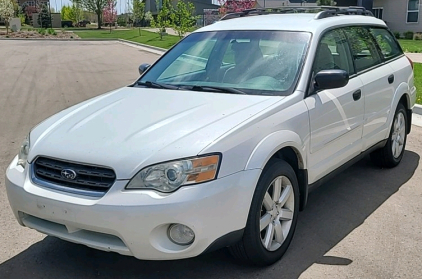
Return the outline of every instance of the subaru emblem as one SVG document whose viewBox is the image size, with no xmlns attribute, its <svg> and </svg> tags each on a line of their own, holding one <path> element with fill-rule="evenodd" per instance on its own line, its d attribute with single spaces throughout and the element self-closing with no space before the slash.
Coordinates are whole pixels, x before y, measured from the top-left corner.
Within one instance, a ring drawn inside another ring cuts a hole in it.
<svg viewBox="0 0 422 279">
<path fill-rule="evenodd" d="M 74 180 L 75 179 L 77 175 L 75 171 L 71 169 L 63 169 L 61 172 L 61 176 L 66 179 L 70 180 Z"/>
</svg>

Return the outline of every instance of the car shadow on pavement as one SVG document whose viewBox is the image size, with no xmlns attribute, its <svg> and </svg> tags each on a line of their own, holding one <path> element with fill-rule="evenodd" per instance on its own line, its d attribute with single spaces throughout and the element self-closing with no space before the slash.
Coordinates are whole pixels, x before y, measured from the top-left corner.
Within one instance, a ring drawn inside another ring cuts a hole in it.
<svg viewBox="0 0 422 279">
<path fill-rule="evenodd" d="M 66 242 L 53 237 L 47 237 L 0 265 L 0 278 L 155 278 L 261 278 L 269 276 L 276 278 L 296 278 L 314 263 L 334 265 L 349 265 L 353 260 L 338 257 L 324 256 L 327 252 L 367 219 L 370 215 L 412 177 L 419 164 L 420 155 L 407 150 L 401 164 L 393 169 L 380 169 L 373 166 L 368 158 L 362 160 L 310 194 L 307 208 L 300 214 L 295 236 L 289 249 L 281 261 L 269 267 L 263 268 L 252 267 L 243 265 L 232 259 L 225 249 L 190 259 L 174 261 L 141 261 L 134 258 L 95 250 L 79 245 Z"/>
</svg>

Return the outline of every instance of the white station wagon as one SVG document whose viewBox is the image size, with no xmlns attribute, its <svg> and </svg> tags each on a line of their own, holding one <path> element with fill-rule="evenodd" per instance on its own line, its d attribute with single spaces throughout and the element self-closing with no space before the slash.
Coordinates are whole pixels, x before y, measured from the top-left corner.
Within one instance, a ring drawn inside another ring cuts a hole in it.
<svg viewBox="0 0 422 279">
<path fill-rule="evenodd" d="M 189 258 L 223 247 L 229 247 L 233 255 L 255 265 L 269 265 L 279 260 L 286 251 L 294 234 L 299 212 L 305 208 L 309 189 L 324 182 L 334 174 L 368 154 L 379 167 L 393 167 L 400 163 L 411 127 L 412 108 L 416 98 L 412 65 L 385 24 L 363 8 L 322 8 L 316 13 L 300 13 L 306 9 L 288 7 L 270 10 L 251 10 L 227 15 L 223 20 L 195 31 L 176 45 L 151 66 L 144 64 L 140 67 L 141 77 L 131 85 L 91 99 L 57 113 L 33 128 L 7 170 L 6 187 L 11 207 L 20 224 L 52 236 L 98 249 L 150 260 L 163 260 Z"/>
</svg>

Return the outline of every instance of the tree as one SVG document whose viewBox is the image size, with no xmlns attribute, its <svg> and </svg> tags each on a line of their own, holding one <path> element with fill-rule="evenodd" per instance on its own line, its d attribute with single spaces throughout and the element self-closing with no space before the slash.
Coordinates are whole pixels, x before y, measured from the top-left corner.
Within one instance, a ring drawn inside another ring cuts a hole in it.
<svg viewBox="0 0 422 279">
<path fill-rule="evenodd" d="M 83 15 L 83 12 L 81 8 L 81 4 L 79 0 L 75 0 L 73 1 L 72 2 L 72 6 L 70 7 L 69 14 L 69 20 L 72 20 L 72 22 L 77 23 L 80 21 Z"/>
<path fill-rule="evenodd" d="M 102 17 L 104 9 L 107 5 L 109 0 L 80 0 L 80 2 L 81 6 L 87 10 L 96 14 L 97 15 L 98 23 L 98 29 L 101 29 Z"/>
<path fill-rule="evenodd" d="M 0 0 L 0 17 L 4 19 L 5 21 L 7 32 L 8 35 L 9 26 L 9 22 L 12 17 L 13 17 L 15 12 L 13 3 L 12 1 L 14 0 Z"/>
<path fill-rule="evenodd" d="M 195 19 L 194 15 L 195 11 L 195 6 L 190 2 L 178 1 L 176 7 L 176 8 L 172 14 L 171 12 L 171 16 L 173 23 L 173 27 L 177 32 L 179 36 L 179 37 L 183 37 L 184 35 L 189 29 L 191 27 L 195 24 Z"/>
<path fill-rule="evenodd" d="M 81 20 L 83 16 L 83 12 L 81 2 L 80 0 L 71 0 L 72 2 L 71 13 L 70 13 L 72 21 L 77 23 Z"/>
<path fill-rule="evenodd" d="M 140 25 L 141 21 L 144 19 L 145 15 L 145 3 L 141 2 L 141 0 L 133 0 L 133 16 L 134 22 L 138 24 L 138 30 L 139 36 L 141 36 Z"/>
<path fill-rule="evenodd" d="M 153 18 L 152 13 L 149 11 L 148 11 L 145 13 L 144 20 L 148 23 L 152 22 Z"/>
<path fill-rule="evenodd" d="M 48 5 L 42 4 L 40 8 L 40 12 L 39 12 L 37 21 L 41 28 L 50 28 L 51 26 L 51 15 L 47 6 Z"/>
<path fill-rule="evenodd" d="M 163 37 L 163 35 L 166 31 L 166 27 L 169 27 L 170 23 L 170 16 L 172 12 L 173 8 L 169 0 L 162 0 L 162 5 L 160 8 L 159 1 L 157 0 L 156 4 L 158 12 L 156 20 L 151 20 L 151 26 L 155 28 L 158 28 L 158 33 L 160 36 L 161 41 Z"/>
<path fill-rule="evenodd" d="M 220 13 L 221 15 L 225 15 L 226 13 L 239 12 L 244 11 L 242 10 L 250 9 L 254 8 L 256 4 L 256 0 L 217 0 L 220 5 Z"/>
<path fill-rule="evenodd" d="M 318 6 L 335 6 L 337 3 L 333 0 L 317 0 L 317 2 L 316 2 Z"/>
<path fill-rule="evenodd" d="M 103 16 L 104 22 L 109 24 L 110 28 L 110 34 L 111 32 L 111 28 L 112 24 L 116 22 L 117 17 L 116 2 L 113 0 L 109 0 L 103 11 Z"/>
<path fill-rule="evenodd" d="M 64 20 L 71 20 L 71 7 L 67 6 L 63 6 L 61 9 L 61 19 Z"/>
</svg>

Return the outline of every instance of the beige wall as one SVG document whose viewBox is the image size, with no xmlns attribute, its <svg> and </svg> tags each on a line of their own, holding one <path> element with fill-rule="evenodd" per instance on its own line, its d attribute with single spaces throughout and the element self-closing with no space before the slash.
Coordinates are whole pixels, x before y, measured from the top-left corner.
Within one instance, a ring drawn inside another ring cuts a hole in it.
<svg viewBox="0 0 422 279">
<path fill-rule="evenodd" d="M 61 14 L 59 13 L 53 13 L 51 14 L 52 18 L 52 27 L 55 28 L 61 28 Z M 33 27 L 36 28 L 40 28 L 40 26 L 38 23 L 38 13 L 34 13 L 32 14 L 33 18 Z"/>
<path fill-rule="evenodd" d="M 51 14 L 52 16 L 52 27 L 55 28 L 61 28 L 61 14 L 59 13 L 53 13 Z"/>
<path fill-rule="evenodd" d="M 373 8 L 384 7 L 383 14 L 383 19 L 387 24 L 392 31 L 396 31 L 402 33 L 408 31 L 418 32 L 422 32 L 422 12 L 421 8 L 422 0 L 420 1 L 419 23 L 406 23 L 407 17 L 407 10 L 408 0 L 374 0 Z"/>
</svg>

